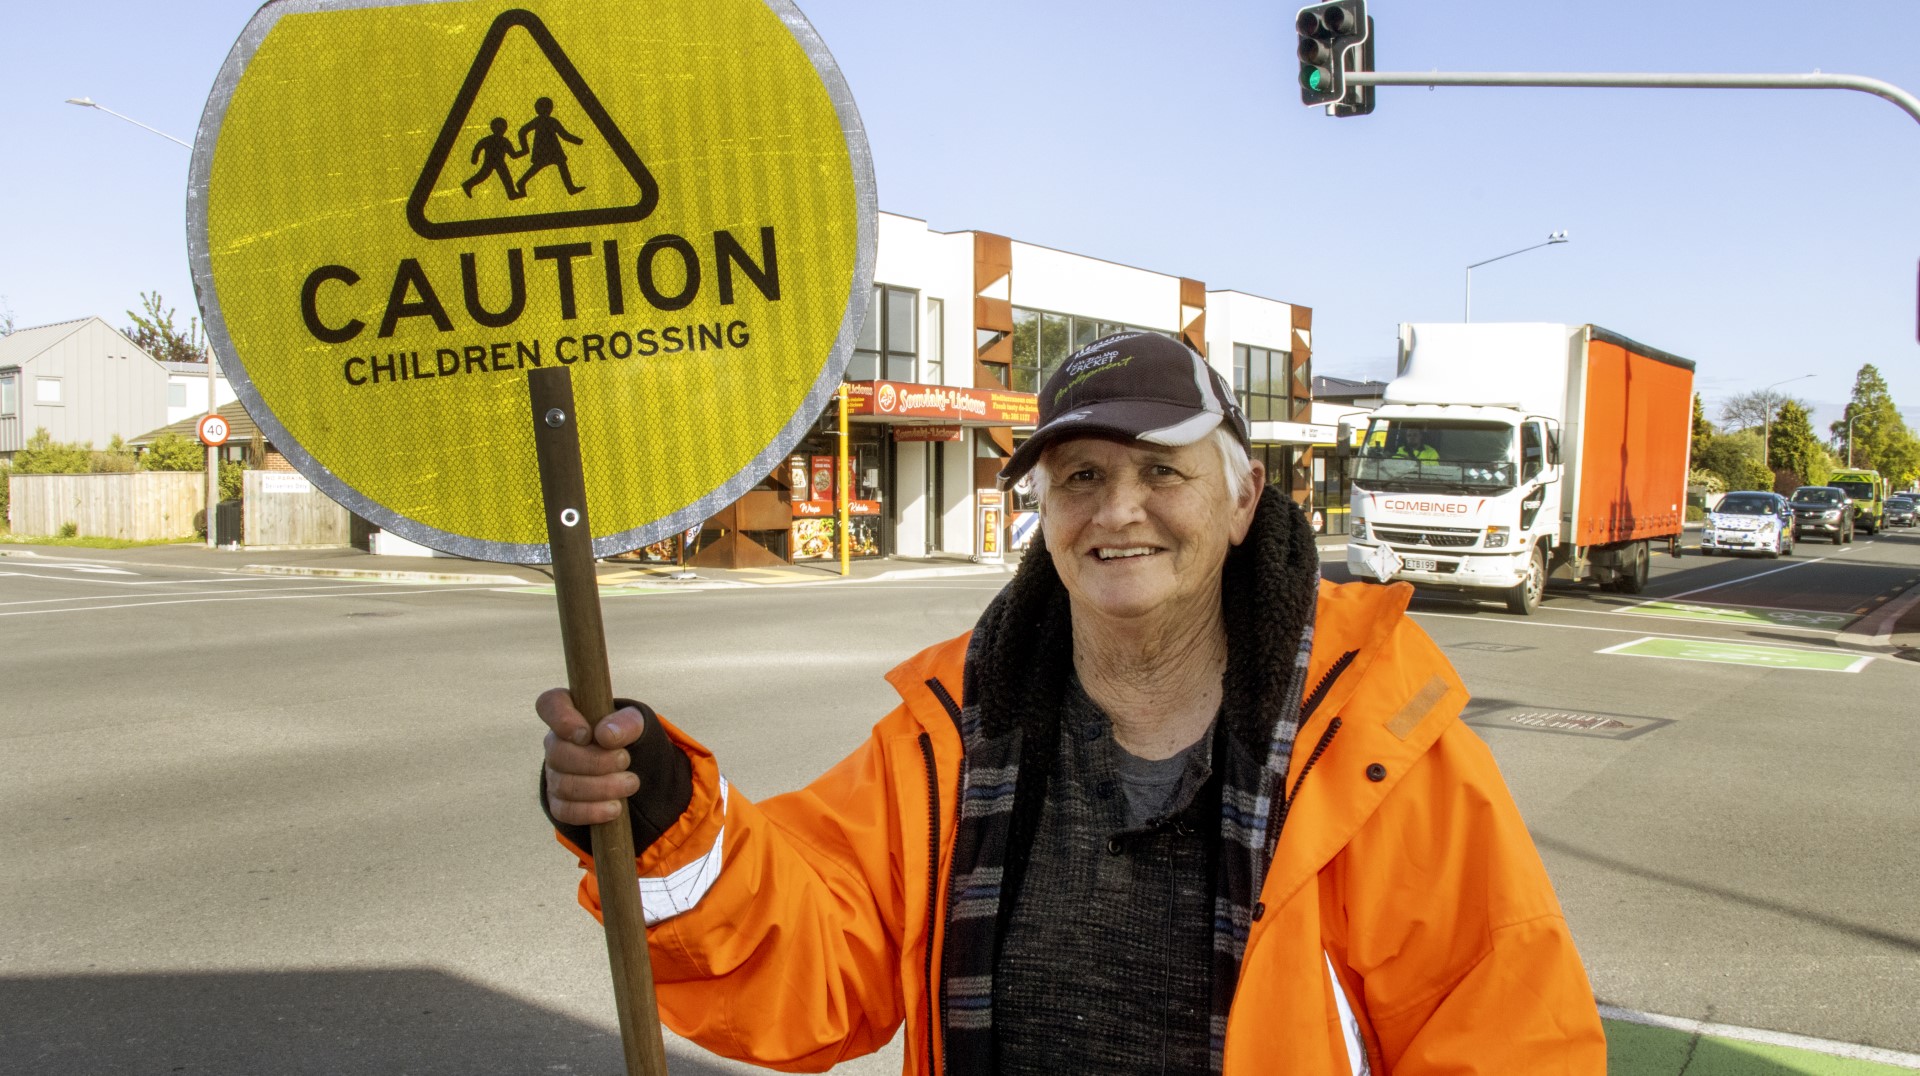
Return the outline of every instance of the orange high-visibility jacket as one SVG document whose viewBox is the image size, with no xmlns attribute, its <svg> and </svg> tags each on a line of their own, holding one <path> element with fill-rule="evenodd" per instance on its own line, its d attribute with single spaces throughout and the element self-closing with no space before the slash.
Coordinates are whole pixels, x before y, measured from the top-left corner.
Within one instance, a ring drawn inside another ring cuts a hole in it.
<svg viewBox="0 0 1920 1076">
<path fill-rule="evenodd" d="M 1335 715 L 1344 720 L 1289 813 L 1260 895 L 1228 1020 L 1225 1073 L 1604 1075 L 1606 1048 L 1594 998 L 1547 875 L 1486 745 L 1458 719 L 1468 694 L 1427 634 L 1403 616 L 1411 587 L 1322 583 L 1308 685 L 1316 684 L 1339 654 L 1359 651 L 1295 741 L 1312 745 Z M 937 989 L 962 746 L 955 724 L 927 681 L 959 699 L 968 635 L 927 649 L 887 674 L 903 699 L 860 748 L 804 789 L 755 804 L 729 788 L 710 752 L 668 726 L 693 763 L 694 795 L 687 812 L 638 861 L 662 1022 L 716 1053 L 789 1071 L 818 1071 L 881 1047 L 905 1024 L 905 1072 L 940 1073 Z M 580 901 L 598 916 L 598 892 L 588 856 Z M 1307 751 L 1295 750 L 1286 787 L 1299 775 Z"/>
</svg>

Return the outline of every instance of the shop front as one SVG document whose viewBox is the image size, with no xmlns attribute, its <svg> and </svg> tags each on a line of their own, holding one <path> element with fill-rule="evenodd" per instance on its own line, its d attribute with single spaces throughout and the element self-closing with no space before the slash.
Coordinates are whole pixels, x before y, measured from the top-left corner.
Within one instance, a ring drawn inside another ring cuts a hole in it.
<svg viewBox="0 0 1920 1076">
<path fill-rule="evenodd" d="M 842 427 L 839 408 L 831 405 L 772 475 L 678 546 L 688 564 L 711 567 L 749 567 L 839 560 L 844 535 L 848 559 L 901 555 L 976 554 L 984 545 L 977 531 L 977 493 L 990 489 L 998 464 L 990 430 L 1035 423 L 1038 398 L 1029 393 L 875 380 L 846 383 L 846 425 Z M 1005 513 L 996 511 L 992 548 L 1006 549 Z"/>
<path fill-rule="evenodd" d="M 879 538 L 883 555 L 979 554 L 982 544 L 977 532 L 978 491 L 992 489 L 999 458 L 991 431 L 1032 426 L 1037 420 L 1038 399 L 1034 394 L 1003 389 L 944 386 L 878 380 L 847 383 L 851 443 L 874 445 L 868 457 L 878 463 L 872 488 L 878 495 Z M 1005 515 L 999 513 L 994 543 L 1005 549 Z"/>
</svg>

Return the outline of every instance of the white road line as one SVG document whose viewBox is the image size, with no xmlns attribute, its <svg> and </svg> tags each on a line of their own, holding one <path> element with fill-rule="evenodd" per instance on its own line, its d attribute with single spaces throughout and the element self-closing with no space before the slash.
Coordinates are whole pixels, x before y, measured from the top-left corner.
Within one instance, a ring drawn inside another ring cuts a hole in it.
<svg viewBox="0 0 1920 1076">
<path fill-rule="evenodd" d="M 43 575 L 30 571 L 0 571 L 0 576 L 12 576 L 67 583 L 130 587 L 146 587 L 198 583 L 212 583 L 240 581 L 228 576 L 203 579 L 167 579 L 131 580 L 100 578 L 93 576 Z"/>
<path fill-rule="evenodd" d="M 1742 661 L 1735 658 L 1692 657 L 1681 654 L 1658 654 L 1636 653 L 1629 649 L 1645 642 L 1662 640 L 1657 636 L 1644 636 L 1639 639 L 1604 648 L 1595 653 L 1602 654 L 1718 664 L 1734 664 L 1760 668 L 1776 668 L 1786 671 L 1806 671 L 1856 673 L 1873 662 L 1874 655 L 1858 655 L 1852 663 L 1843 668 L 1833 669 L 1788 665 L 1773 666 L 1756 661 Z M 1846 651 L 1812 650 L 1803 648 L 1718 640 L 1718 645 L 1762 652 L 1775 651 L 1825 656 L 1830 653 L 1847 653 Z"/>
<path fill-rule="evenodd" d="M 251 589 L 183 591 L 165 597 L 188 597 L 227 594 L 249 594 L 270 589 L 276 592 L 299 591 L 317 591 L 346 594 L 359 592 L 369 587 L 392 586 L 387 583 L 344 583 L 335 585 L 289 586 L 270 585 Z M 125 596 L 120 594 L 102 595 L 0 602 L 0 608 L 18 606 L 107 601 Z M 183 580 L 182 583 L 224 582 L 228 580 Z M 128 603 L 132 605 L 159 604 L 157 601 Z M 423 588 L 410 586 L 409 591 Z M 236 584 L 242 580 L 233 580 Z"/>
<path fill-rule="evenodd" d="M 1850 551 L 1843 549 L 1835 553 L 1809 560 L 1800 560 L 1782 567 L 1671 595 L 1657 596 L 1649 600 L 1672 600 L 1712 590 L 1747 582 L 1773 574 L 1820 563 L 1829 557 Z"/>
<path fill-rule="evenodd" d="M 433 587 L 411 586 L 398 589 L 346 593 L 344 588 L 318 594 L 269 594 L 225 597 L 193 598 L 185 600 L 159 600 L 123 603 L 119 605 L 72 607 L 53 609 L 20 610 L 0 613 L 0 617 L 11 617 L 68 613 L 84 613 L 131 608 L 146 608 L 178 604 L 195 604 L 228 602 L 304 600 L 332 596 L 362 597 L 430 593 L 436 594 L 483 591 L 495 589 L 484 585 L 469 586 L 439 586 Z"/>
<path fill-rule="evenodd" d="M 1643 628 L 1616 628 L 1574 624 L 1558 624 L 1530 618 L 1525 621 L 1514 623 L 1514 627 L 1541 628 L 1553 628 L 1627 634 L 1642 636 L 1651 635 Z M 1705 641 L 1724 644 L 1735 643 L 1742 645 L 1766 645 L 1746 643 L 1717 636 L 1708 636 L 1655 632 L 1650 637 Z M 1408 613 L 1413 616 L 1473 621 L 1481 624 L 1500 623 L 1484 616 L 1436 613 L 1413 610 Z M 1904 662 L 1880 662 L 1880 666 L 1912 664 Z M 1838 648 L 1837 652 L 1850 653 L 1850 651 Z"/>
<path fill-rule="evenodd" d="M 1636 1011 L 1602 1003 L 1597 1007 L 1602 1018 L 1709 1036 L 1810 1051 L 1840 1058 L 1884 1064 L 1920 1070 L 1920 1055 L 1781 1032 L 1714 1023 Z"/>
</svg>

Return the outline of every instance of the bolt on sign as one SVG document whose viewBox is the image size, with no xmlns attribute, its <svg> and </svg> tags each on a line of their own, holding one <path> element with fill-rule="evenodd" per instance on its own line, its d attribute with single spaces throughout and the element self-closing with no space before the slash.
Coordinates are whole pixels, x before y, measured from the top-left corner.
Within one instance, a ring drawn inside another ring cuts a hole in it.
<svg viewBox="0 0 1920 1076">
<path fill-rule="evenodd" d="M 650 544 L 699 523 L 753 486 L 786 457 L 833 396 L 866 313 L 874 266 L 876 197 L 869 153 L 851 95 L 820 38 L 787 0 L 528 0 L 520 4 L 273 0 L 253 17 L 223 67 L 200 124 L 189 191 L 190 255 L 206 323 L 247 409 L 277 447 L 321 490 L 385 529 L 448 552 L 498 561 L 545 562 L 549 554 L 528 406 L 528 372 L 567 366 L 582 422 L 582 455 L 596 556 Z"/>
</svg>

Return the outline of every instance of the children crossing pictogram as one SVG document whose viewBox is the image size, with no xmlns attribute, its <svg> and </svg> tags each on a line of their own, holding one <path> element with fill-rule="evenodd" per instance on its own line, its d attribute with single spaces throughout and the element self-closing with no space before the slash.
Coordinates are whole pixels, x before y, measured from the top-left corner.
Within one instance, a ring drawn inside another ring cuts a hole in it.
<svg viewBox="0 0 1920 1076">
<path fill-rule="evenodd" d="M 643 220 L 652 213 L 660 197 L 656 181 L 605 107 L 542 21 L 530 11 L 512 9 L 497 16 L 482 41 L 427 158 L 405 209 L 413 231 L 427 239 L 460 238 L 590 225 L 599 226 Z M 469 117 L 483 100 L 496 110 L 532 116 L 517 126 L 499 114 L 487 121 L 489 133 L 470 143 Z M 468 146 L 467 161 L 479 169 L 456 184 L 465 197 L 446 202 L 458 173 L 443 175 L 461 146 Z M 591 159 L 597 174 L 607 177 L 591 197 L 578 200 L 591 186 L 576 174 L 578 162 L 567 147 Z M 497 64 L 504 49 L 529 53 L 510 64 Z M 516 179 L 508 162 L 522 159 L 528 163 Z M 488 81 L 498 68 L 504 72 L 495 80 L 503 84 L 489 90 Z M 567 97 L 540 92 L 550 84 Z M 479 216 L 460 203 L 472 203 L 482 210 Z M 516 41 L 514 30 L 524 35 L 524 43 Z M 507 93 L 518 99 L 508 105 Z"/>
</svg>

